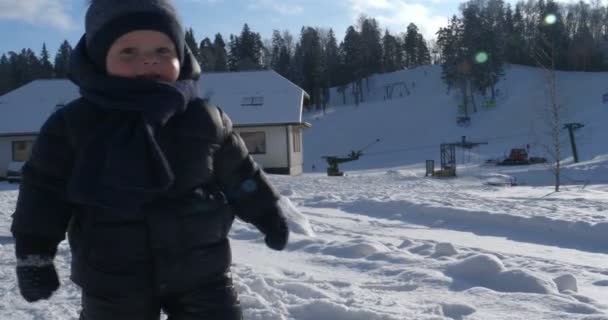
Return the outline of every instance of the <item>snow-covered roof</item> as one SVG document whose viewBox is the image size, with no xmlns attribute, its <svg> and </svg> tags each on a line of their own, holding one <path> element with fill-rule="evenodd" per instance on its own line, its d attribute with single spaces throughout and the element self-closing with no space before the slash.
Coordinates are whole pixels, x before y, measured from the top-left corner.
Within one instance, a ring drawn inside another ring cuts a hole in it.
<svg viewBox="0 0 608 320">
<path fill-rule="evenodd" d="M 253 71 L 247 72 L 204 73 L 199 83 L 201 97 L 209 99 L 211 103 L 217 104 L 227 113 L 235 125 L 268 124 L 293 123 L 301 123 L 303 98 L 307 95 L 302 89 L 273 71 Z M 57 106 L 65 104 L 79 97 L 78 89 L 71 81 L 63 79 L 37 80 L 25 85 L 0 97 L 0 135 L 17 135 L 27 133 L 37 133 L 44 122 Z"/>
<path fill-rule="evenodd" d="M 79 96 L 78 88 L 68 80 L 36 80 L 4 95 L 0 97 L 0 135 L 6 135 L 30 133 L 37 133 L 44 122 L 55 109 L 57 106 L 66 104 L 75 98 Z"/>
<path fill-rule="evenodd" d="M 243 125 L 254 124 L 301 123 L 303 99 L 307 95 L 305 91 L 274 71 L 270 70 L 259 71 L 211 73 L 203 73 L 201 80 L 201 96 L 208 99 L 212 103 L 217 105 L 227 113 L 234 123 Z"/>
</svg>

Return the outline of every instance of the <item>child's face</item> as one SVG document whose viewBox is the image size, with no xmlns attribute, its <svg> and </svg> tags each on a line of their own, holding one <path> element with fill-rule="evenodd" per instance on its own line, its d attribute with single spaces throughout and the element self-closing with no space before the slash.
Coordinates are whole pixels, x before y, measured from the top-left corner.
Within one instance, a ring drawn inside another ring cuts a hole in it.
<svg viewBox="0 0 608 320">
<path fill-rule="evenodd" d="M 110 75 L 131 78 L 142 78 L 172 82 L 178 79 L 180 71 L 180 65 L 175 46 L 172 40 L 165 34 L 161 32 L 149 30 L 137 30 L 125 34 L 120 37 L 113 43 L 108 52 L 106 59 L 106 70 Z"/>
</svg>

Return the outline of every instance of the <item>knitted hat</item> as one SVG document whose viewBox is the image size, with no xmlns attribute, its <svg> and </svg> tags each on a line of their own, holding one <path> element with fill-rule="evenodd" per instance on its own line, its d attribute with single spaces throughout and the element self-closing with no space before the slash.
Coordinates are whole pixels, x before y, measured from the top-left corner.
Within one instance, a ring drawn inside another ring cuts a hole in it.
<svg viewBox="0 0 608 320">
<path fill-rule="evenodd" d="M 185 37 L 181 22 L 171 0 L 90 0 L 91 3 L 87 11 L 85 21 L 86 42 L 88 54 L 98 68 L 106 72 L 106 56 L 114 41 L 126 33 L 137 30 L 152 30 L 164 33 L 172 40 L 176 47 L 178 59 L 183 63 L 184 59 L 185 43 Z"/>
</svg>

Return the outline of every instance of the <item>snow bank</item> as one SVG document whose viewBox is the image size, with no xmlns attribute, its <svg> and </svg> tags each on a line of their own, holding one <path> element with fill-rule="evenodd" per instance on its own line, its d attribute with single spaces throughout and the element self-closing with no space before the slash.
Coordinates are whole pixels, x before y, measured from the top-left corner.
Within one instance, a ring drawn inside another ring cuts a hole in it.
<svg viewBox="0 0 608 320">
<path fill-rule="evenodd" d="M 559 241 L 561 245 L 577 246 L 582 245 L 586 248 L 602 252 L 608 252 L 607 240 L 608 230 L 608 222 L 593 223 L 586 221 L 568 221 L 557 218 L 542 216 L 523 216 L 510 213 L 501 213 L 473 210 L 462 208 L 444 206 L 440 203 L 418 205 L 409 201 L 401 200 L 380 201 L 375 199 L 358 199 L 350 203 L 343 204 L 344 210 L 359 210 L 364 209 L 373 212 L 378 216 L 384 216 L 435 227 L 444 227 L 457 228 L 461 226 L 474 229 L 484 233 L 497 234 L 507 231 L 509 235 L 520 234 L 525 235 L 529 238 L 536 238 L 540 241 Z M 321 206 L 329 206 L 332 201 L 326 202 L 322 201 L 312 205 Z M 529 210 L 535 210 L 531 206 Z M 398 218 L 394 215 L 398 213 Z"/>
<path fill-rule="evenodd" d="M 324 254 L 331 255 L 336 257 L 353 259 L 362 258 L 378 253 L 388 251 L 388 248 L 381 244 L 371 241 L 362 241 L 358 243 L 353 242 L 341 243 L 335 243 L 329 245 L 321 251 Z"/>
<path fill-rule="evenodd" d="M 557 293 L 557 286 L 550 280 L 544 279 L 528 271 L 522 269 L 506 270 L 500 259 L 493 255 L 483 254 L 479 254 L 451 264 L 447 268 L 446 273 L 455 279 L 467 282 L 474 286 L 480 286 L 502 292 L 511 292 L 534 293 L 544 294 Z"/>
<path fill-rule="evenodd" d="M 553 280 L 557 286 L 559 292 L 569 291 L 574 292 L 578 292 L 577 280 L 576 279 L 572 274 L 565 274 L 563 275 L 558 277 L 554 279 Z"/>
</svg>

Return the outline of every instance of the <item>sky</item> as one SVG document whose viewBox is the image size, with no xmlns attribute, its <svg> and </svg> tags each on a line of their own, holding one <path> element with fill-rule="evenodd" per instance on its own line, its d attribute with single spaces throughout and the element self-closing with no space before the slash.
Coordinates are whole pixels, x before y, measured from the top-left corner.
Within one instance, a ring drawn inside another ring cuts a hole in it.
<svg viewBox="0 0 608 320">
<path fill-rule="evenodd" d="M 427 39 L 431 39 L 439 28 L 447 24 L 448 17 L 457 13 L 460 0 L 341 0 L 337 1 L 317 0 L 174 0 L 186 28 L 192 27 L 199 43 L 205 36 L 211 38 L 219 32 L 227 39 L 230 34 L 239 34 L 244 24 L 248 23 L 252 30 L 261 34 L 263 39 L 270 38 L 273 30 L 289 30 L 296 38 L 302 26 L 333 28 L 339 41 L 341 40 L 348 26 L 355 24 L 360 14 L 365 14 L 378 20 L 382 28 L 386 28 L 394 34 L 405 31 L 408 24 L 414 22 Z M 87 5 L 87 0 L 0 0 L 0 54 L 30 48 L 39 54 L 44 42 L 53 57 L 62 41 L 67 40 L 74 46 L 84 32 L 84 17 Z M 507 0 L 512 3 L 516 0 Z M 571 0 L 559 0 L 565 2 Z"/>
</svg>

